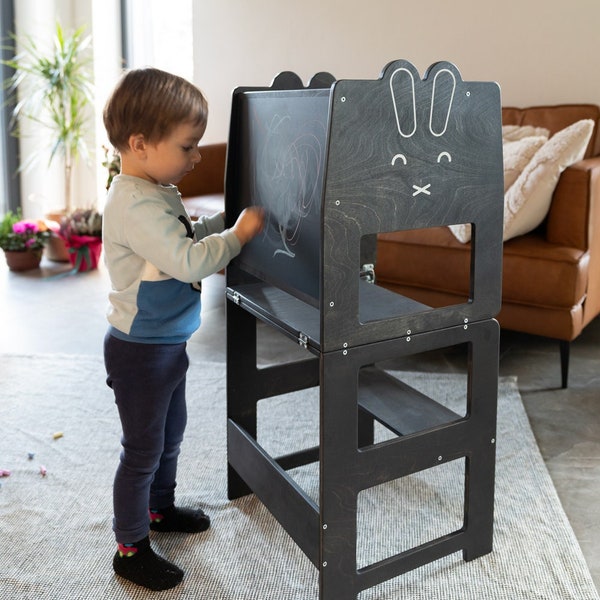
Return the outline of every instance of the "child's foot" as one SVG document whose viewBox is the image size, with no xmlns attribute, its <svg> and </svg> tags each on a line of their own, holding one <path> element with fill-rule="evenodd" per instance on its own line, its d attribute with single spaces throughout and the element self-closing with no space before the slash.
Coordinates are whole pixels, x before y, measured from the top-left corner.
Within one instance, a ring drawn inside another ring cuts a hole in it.
<svg viewBox="0 0 600 600">
<path fill-rule="evenodd" d="M 195 510 L 184 508 L 178 508 L 173 505 L 163 509 L 150 509 L 149 513 L 150 517 L 150 529 L 154 531 L 167 532 L 177 532 L 194 533 L 204 531 L 208 529 L 210 525 L 210 518 L 200 509 Z"/>
<path fill-rule="evenodd" d="M 184 573 L 180 568 L 156 554 L 150 546 L 149 538 L 147 537 L 139 542 L 132 544 L 119 544 L 119 548 L 113 559 L 113 567 L 116 574 L 136 584 L 147 588 L 156 591 L 169 589 L 177 585 L 182 581 Z"/>
</svg>

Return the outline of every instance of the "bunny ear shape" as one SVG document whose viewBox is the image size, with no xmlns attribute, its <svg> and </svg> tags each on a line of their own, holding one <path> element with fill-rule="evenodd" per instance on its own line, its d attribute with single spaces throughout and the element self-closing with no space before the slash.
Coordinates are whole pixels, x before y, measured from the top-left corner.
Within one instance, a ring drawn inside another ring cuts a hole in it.
<svg viewBox="0 0 600 600">
<path fill-rule="evenodd" d="M 327 72 L 318 72 L 311 78 L 308 84 L 307 88 L 329 88 L 335 81 L 335 77 L 331 73 Z"/>
<path fill-rule="evenodd" d="M 296 73 L 289 71 L 285 71 L 279 73 L 272 81 L 271 88 L 275 90 L 282 89 L 300 89 L 304 87 L 301 79 Z"/>
<path fill-rule="evenodd" d="M 408 138 L 415 134 L 417 127 L 416 97 L 415 92 L 415 75 L 413 71 L 405 66 L 398 66 L 392 73 L 390 77 L 390 87 L 398 131 L 402 137 Z"/>
<path fill-rule="evenodd" d="M 433 80 L 429 124 L 430 131 L 434 136 L 438 137 L 442 136 L 446 132 L 452 107 L 457 81 L 455 73 L 449 68 L 444 67 L 443 63 L 439 63 L 440 68 L 436 70 Z"/>
</svg>

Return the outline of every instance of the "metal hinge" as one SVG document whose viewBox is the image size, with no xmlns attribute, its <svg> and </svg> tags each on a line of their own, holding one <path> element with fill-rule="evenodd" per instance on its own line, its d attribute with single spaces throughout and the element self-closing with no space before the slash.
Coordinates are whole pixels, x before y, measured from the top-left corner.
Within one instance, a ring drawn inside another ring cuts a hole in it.
<svg viewBox="0 0 600 600">
<path fill-rule="evenodd" d="M 307 349 L 308 343 L 308 338 L 306 334 L 300 333 L 299 332 L 298 341 L 299 345 L 303 347 L 305 349 Z"/>
<path fill-rule="evenodd" d="M 233 291 L 231 296 L 231 300 L 237 305 L 241 304 L 240 303 L 240 296 L 239 292 L 235 291 Z"/>
</svg>

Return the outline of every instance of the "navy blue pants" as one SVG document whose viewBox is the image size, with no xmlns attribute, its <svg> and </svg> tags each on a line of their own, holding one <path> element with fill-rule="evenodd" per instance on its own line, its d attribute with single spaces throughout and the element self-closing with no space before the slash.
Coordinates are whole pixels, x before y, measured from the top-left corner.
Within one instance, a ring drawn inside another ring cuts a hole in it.
<svg viewBox="0 0 600 600">
<path fill-rule="evenodd" d="M 143 344 L 124 341 L 107 334 L 104 344 L 104 355 L 107 374 L 107 383 L 113 390 L 122 426 L 122 450 L 114 481 L 113 494 L 114 510 L 113 529 L 118 543 L 133 543 L 142 539 L 149 534 L 149 508 L 165 508 L 174 503 L 178 457 L 187 419 L 185 391 L 186 375 L 189 364 L 185 344 Z"/>
</svg>

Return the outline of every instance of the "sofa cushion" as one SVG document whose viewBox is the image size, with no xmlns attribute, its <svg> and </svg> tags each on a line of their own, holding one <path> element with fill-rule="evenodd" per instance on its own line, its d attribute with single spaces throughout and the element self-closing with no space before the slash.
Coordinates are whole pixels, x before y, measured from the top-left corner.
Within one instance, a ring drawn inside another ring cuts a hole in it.
<svg viewBox="0 0 600 600">
<path fill-rule="evenodd" d="M 207 194 L 182 198 L 183 203 L 191 219 L 196 220 L 203 216 L 211 216 L 219 212 L 224 212 L 224 195 L 222 194 Z"/>
<path fill-rule="evenodd" d="M 376 281 L 384 287 L 402 289 L 404 293 L 422 302 L 425 297 L 420 295 L 420 290 L 434 291 L 447 296 L 454 296 L 457 302 L 465 302 L 469 297 L 470 281 L 471 243 L 460 244 L 446 226 L 427 229 L 403 231 L 378 234 L 378 254 L 376 266 Z M 533 233 L 504 243 L 503 264 L 503 302 L 513 302 L 548 307 L 571 307 L 582 302 L 585 295 L 589 257 L 589 252 L 548 243 L 541 235 Z"/>
<path fill-rule="evenodd" d="M 503 302 L 511 302 L 543 307 L 559 307 L 570 308 L 582 302 L 585 297 L 589 263 L 589 253 L 582 250 L 548 243 L 541 234 L 532 234 L 525 236 L 521 236 L 505 243 L 503 257 Z"/>
<path fill-rule="evenodd" d="M 433 228 L 382 233 L 378 234 L 378 243 L 376 267 L 376 280 L 386 287 L 386 283 L 429 288 L 463 296 L 465 301 L 468 297 L 470 270 L 470 244 L 460 244 L 446 226 Z"/>
<path fill-rule="evenodd" d="M 545 137 L 546 139 L 550 137 L 550 131 L 543 127 L 537 127 L 530 125 L 502 125 L 502 137 L 503 143 L 518 141 L 530 137 Z"/>
</svg>

